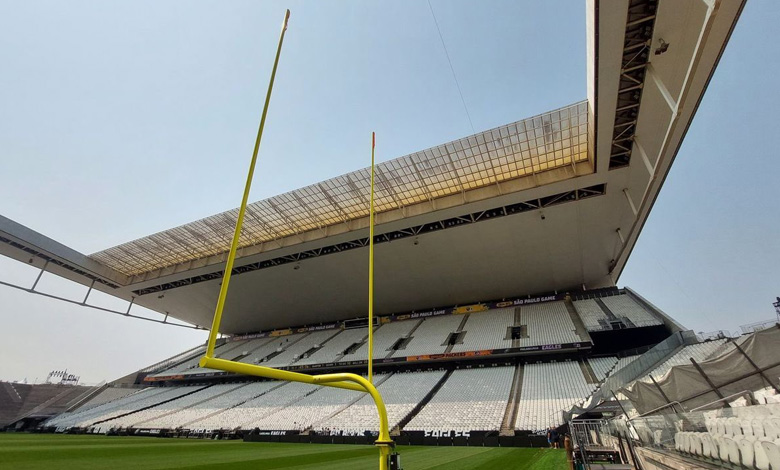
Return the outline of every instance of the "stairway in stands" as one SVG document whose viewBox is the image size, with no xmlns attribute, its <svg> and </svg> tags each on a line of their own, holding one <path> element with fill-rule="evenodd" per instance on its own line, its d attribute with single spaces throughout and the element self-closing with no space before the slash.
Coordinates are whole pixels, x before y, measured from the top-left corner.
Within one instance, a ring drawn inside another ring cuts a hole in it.
<svg viewBox="0 0 780 470">
<path fill-rule="evenodd" d="M 402 419 L 396 427 L 392 431 L 391 435 L 398 435 L 399 431 L 404 428 L 409 421 L 421 411 L 436 394 L 450 377 L 454 371 L 453 369 L 448 370 L 430 391 L 407 416 Z"/>
<path fill-rule="evenodd" d="M 463 331 L 463 329 L 470 315 L 471 314 L 464 314 L 462 319 L 459 325 L 454 333 L 457 334 Z M 448 345 L 444 352 L 449 354 L 452 350 L 455 344 L 454 343 Z M 458 341 L 461 342 L 463 341 Z"/>
<path fill-rule="evenodd" d="M 524 365 L 523 363 L 519 363 L 516 367 L 512 385 L 505 413 L 502 422 L 499 435 L 502 436 L 514 436 L 514 431 L 517 414 L 518 412 L 523 379 Z"/>
<path fill-rule="evenodd" d="M 583 341 L 592 342 L 592 340 L 584 324 L 572 302 L 570 298 L 566 298 L 564 301 L 565 306 L 576 329 L 576 333 Z"/>
</svg>

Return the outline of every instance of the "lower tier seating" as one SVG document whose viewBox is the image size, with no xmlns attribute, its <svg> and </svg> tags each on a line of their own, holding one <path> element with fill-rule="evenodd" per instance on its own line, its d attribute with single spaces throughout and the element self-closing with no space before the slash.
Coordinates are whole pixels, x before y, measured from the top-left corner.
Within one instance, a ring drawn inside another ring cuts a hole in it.
<svg viewBox="0 0 780 470">
<path fill-rule="evenodd" d="M 458 370 L 454 371 L 441 388 L 421 411 L 403 428 L 407 430 L 432 431 L 462 431 L 499 430 L 506 409 L 514 374 L 515 367 L 488 367 Z"/>
<path fill-rule="evenodd" d="M 443 377 L 445 371 L 428 371 L 411 373 L 396 373 L 383 382 L 378 387 L 387 408 L 389 427 L 393 428 L 412 411 Z M 377 410 L 373 400 L 369 395 L 365 395 L 355 403 L 334 416 L 321 422 L 314 427 L 316 431 L 328 431 L 333 434 L 361 435 L 366 431 L 377 433 L 379 429 L 379 424 Z"/>
<path fill-rule="evenodd" d="M 100 421 L 104 421 L 173 399 L 203 387 L 149 387 L 135 393 L 116 400 L 83 410 L 79 409 L 73 412 L 64 413 L 48 421 L 45 425 L 61 429 L 67 429 L 73 427 L 86 427 Z"/>
<path fill-rule="evenodd" d="M 567 362 L 527 364 L 524 369 L 523 383 L 515 428 L 521 430 L 540 431 L 552 426 L 556 427 L 562 424 L 562 410 L 568 410 L 574 405 L 584 401 L 595 390 L 596 384 L 588 384 L 578 363 L 574 361 Z"/>
</svg>

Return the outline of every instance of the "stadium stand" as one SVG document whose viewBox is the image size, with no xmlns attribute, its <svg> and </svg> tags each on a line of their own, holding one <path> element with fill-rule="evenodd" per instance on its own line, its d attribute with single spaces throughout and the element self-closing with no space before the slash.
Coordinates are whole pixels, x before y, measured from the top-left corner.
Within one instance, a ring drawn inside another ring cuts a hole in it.
<svg viewBox="0 0 780 470">
<path fill-rule="evenodd" d="M 630 355 L 623 357 L 619 358 L 613 370 L 617 371 L 627 366 L 640 357 L 639 355 Z"/>
<path fill-rule="evenodd" d="M 169 370 L 178 365 L 184 362 L 193 360 L 202 356 L 206 348 L 204 344 L 175 355 L 169 358 L 142 369 L 139 372 L 150 374 L 154 374 L 162 371 Z"/>
<path fill-rule="evenodd" d="M 588 331 L 600 331 L 605 329 L 609 329 L 609 318 L 597 302 L 593 299 L 586 299 L 582 300 L 573 301 L 574 306 Z"/>
<path fill-rule="evenodd" d="M 183 386 L 179 387 L 150 387 L 107 403 L 86 409 L 64 413 L 45 423 L 49 427 L 54 427 L 60 430 L 76 427 L 86 427 L 118 417 L 129 413 L 133 413 L 145 408 L 170 400 L 199 389 L 203 387 Z"/>
<path fill-rule="evenodd" d="M 196 433 L 247 431 L 310 431 L 322 434 L 357 435 L 377 431 L 378 421 L 371 397 L 329 387 L 271 381 L 248 382 L 239 377 L 226 379 L 233 383 L 215 383 L 207 378 L 212 371 L 197 366 L 203 347 L 196 347 L 142 370 L 156 372 L 147 377 L 176 385 L 138 389 L 103 386 L 76 408 L 49 421 L 46 425 L 58 429 L 85 428 L 100 432 L 124 428 L 147 429 L 178 429 Z M 375 381 L 386 402 L 390 425 L 402 431 L 481 431 L 511 433 L 515 430 L 536 432 L 562 424 L 562 411 L 584 402 L 604 380 L 639 357 L 614 355 L 591 357 L 581 352 L 518 366 L 500 365 L 488 355 L 481 363 L 467 369 L 460 365 L 435 371 L 421 370 L 425 365 L 376 372 Z M 374 330 L 375 359 L 401 359 L 412 356 L 542 346 L 584 342 L 585 330 L 599 331 L 611 318 L 627 317 L 631 326 L 659 322 L 626 294 L 572 301 L 555 300 L 465 314 L 452 314 L 384 322 Z M 276 367 L 357 367 L 350 361 L 364 361 L 367 353 L 367 327 L 347 329 L 341 328 L 224 341 L 215 351 L 217 357 Z M 703 358 L 724 347 L 724 339 L 686 346 L 654 367 L 652 374 L 662 374 L 673 365 L 688 362 L 688 357 Z M 10 386 L 4 386 L 0 391 L 9 394 Z M 400 363 L 415 364 L 419 358 Z M 554 347 L 549 354 L 560 354 Z"/>
<path fill-rule="evenodd" d="M 263 365 L 270 367 L 282 367 L 289 366 L 300 358 L 304 353 L 333 336 L 335 332 L 331 330 L 311 332 L 303 337 L 293 338 L 289 341 L 285 339 L 279 338 L 278 347 L 284 348 L 281 353 L 263 362 Z M 271 345 L 276 344 L 275 340 Z"/>
<path fill-rule="evenodd" d="M 161 371 L 153 375 L 166 375 L 186 373 L 193 373 L 199 371 L 201 372 L 205 369 L 200 369 L 198 365 L 201 355 L 199 354 L 193 356 L 189 359 Z M 236 350 L 241 346 L 246 346 L 245 342 L 229 342 L 217 346 L 215 349 L 215 356 L 224 358 Z"/>
<path fill-rule="evenodd" d="M 527 326 L 527 337 L 519 339 L 519 346 L 529 346 L 568 343 L 583 341 L 576 333 L 576 329 L 563 301 L 527 305 L 521 306 L 521 323 Z"/>
<path fill-rule="evenodd" d="M 281 407 L 288 400 L 296 400 L 298 387 L 274 381 L 251 382 L 243 387 L 238 388 L 227 394 L 196 406 L 190 409 L 191 415 L 182 418 L 180 425 L 193 429 L 210 431 L 219 429 L 230 430 L 238 428 L 250 419 L 257 419 Z M 268 393 L 287 386 L 292 386 L 283 393 L 275 394 Z M 305 386 L 300 388 L 305 391 Z"/>
<path fill-rule="evenodd" d="M 79 408 L 80 411 L 92 408 L 124 397 L 135 393 L 140 390 L 136 388 L 128 388 L 106 387 L 93 397 L 84 405 Z"/>
<path fill-rule="evenodd" d="M 368 334 L 368 328 L 355 328 L 341 331 L 315 351 L 308 357 L 303 358 L 296 363 L 298 365 L 305 365 L 336 362 L 350 346 L 361 343 Z"/>
<path fill-rule="evenodd" d="M 269 393 L 245 404 L 240 406 L 244 414 L 242 415 L 240 420 L 234 423 L 234 428 L 251 429 L 259 427 L 265 418 L 295 403 L 316 390 L 317 386 L 299 383 L 288 383 L 276 388 L 272 389 Z M 300 428 L 295 421 L 288 423 L 290 429 L 298 429 Z"/>
<path fill-rule="evenodd" d="M 410 373 L 395 373 L 379 385 L 378 389 L 382 395 L 387 408 L 389 426 L 393 428 L 409 415 L 413 410 L 444 376 L 445 371 L 426 371 Z M 376 408 L 371 397 L 366 395 L 353 404 L 337 414 L 317 424 L 314 429 L 321 432 L 327 430 L 333 433 L 352 435 L 361 434 L 366 431 L 378 432 L 379 428 L 378 417 Z"/>
<path fill-rule="evenodd" d="M 167 429 L 172 429 L 185 427 L 191 423 L 204 419 L 211 415 L 234 407 L 258 395 L 278 383 L 264 382 L 262 386 L 256 388 L 255 383 L 249 383 L 218 385 L 210 388 L 208 396 L 204 396 L 202 393 L 191 395 L 203 400 L 189 406 L 183 399 L 169 403 L 176 405 L 173 411 L 137 424 L 143 427 Z"/>
<path fill-rule="evenodd" d="M 191 407 L 232 391 L 242 385 L 235 384 L 220 384 L 201 388 L 188 387 L 191 391 L 180 395 L 174 399 L 119 417 L 103 422 L 102 427 L 115 428 L 137 427 L 150 428 L 175 428 L 179 423 L 174 415 Z"/>
<path fill-rule="evenodd" d="M 15 421 L 23 404 L 29 389 L 22 388 L 21 390 L 14 386 L 17 385 L 9 382 L 0 382 L 0 429 Z"/>
<path fill-rule="evenodd" d="M 488 367 L 456 370 L 427 404 L 403 429 L 408 430 L 428 431 L 432 430 L 449 431 L 472 431 L 483 430 L 494 431 L 499 429 L 507 406 L 515 368 L 511 367 Z"/>
<path fill-rule="evenodd" d="M 705 413 L 704 425 L 706 430 L 698 431 L 679 431 L 674 434 L 674 448 L 679 452 L 698 458 L 710 459 L 720 464 L 733 465 L 743 468 L 766 470 L 780 468 L 780 417 L 775 406 L 757 405 L 739 409 L 739 416 L 715 417 L 715 412 Z"/>
<path fill-rule="evenodd" d="M 385 323 L 375 330 L 373 335 L 374 349 L 373 358 L 378 359 L 387 357 L 393 353 L 392 347 L 397 343 L 399 339 L 407 337 L 412 329 L 418 325 L 420 321 L 410 320 Z M 367 341 L 351 354 L 344 356 L 340 361 L 350 361 L 363 359 L 367 357 L 368 346 Z"/>
<path fill-rule="evenodd" d="M 392 357 L 397 357 L 444 353 L 448 347 L 446 341 L 450 333 L 455 332 L 464 318 L 460 315 L 444 315 L 440 316 L 426 318 L 414 331 L 408 344 L 404 349 L 396 351 Z"/>
<path fill-rule="evenodd" d="M 246 345 L 242 348 L 242 352 L 248 352 L 243 357 L 236 359 L 240 362 L 249 363 L 264 363 L 268 360 L 276 355 L 281 355 L 284 350 L 294 344 L 302 338 L 303 334 L 295 334 L 282 337 L 276 337 L 255 339 L 247 341 Z"/>
<path fill-rule="evenodd" d="M 588 360 L 594 373 L 599 381 L 603 381 L 615 368 L 618 363 L 618 358 L 613 356 L 606 356 L 608 357 L 589 358 Z"/>
<path fill-rule="evenodd" d="M 337 413 L 353 402 L 361 398 L 360 394 L 346 390 L 330 387 L 322 387 L 295 383 L 290 385 L 300 385 L 303 390 L 303 394 L 299 400 L 290 401 L 283 407 L 258 419 L 254 419 L 241 427 L 246 429 L 257 428 L 265 430 L 305 430 L 320 421 L 324 420 Z M 382 380 L 384 376 L 377 376 L 377 381 Z"/>
<path fill-rule="evenodd" d="M 624 294 L 614 296 L 604 297 L 600 299 L 603 303 L 616 317 L 621 318 L 630 322 L 630 326 L 642 327 L 660 325 L 664 324 L 641 306 L 629 296 Z"/>
<path fill-rule="evenodd" d="M 31 425 L 35 425 L 51 417 L 62 413 L 79 403 L 91 393 L 95 391 L 96 387 L 74 385 L 43 383 L 45 384 L 32 384 L 0 382 L 0 428 L 8 426 L 16 428 Z"/>
<path fill-rule="evenodd" d="M 515 308 L 509 308 L 507 309 L 495 310 L 487 312 L 475 313 L 469 314 L 468 318 L 463 328 L 464 334 L 462 343 L 454 345 L 451 351 L 456 352 L 489 349 L 507 348 L 512 347 L 512 342 L 511 335 L 508 334 L 508 329 L 514 325 L 515 319 Z"/>
<path fill-rule="evenodd" d="M 567 410 L 573 405 L 583 401 L 594 391 L 595 385 L 587 383 L 580 367 L 576 361 L 528 364 L 525 368 L 517 418 L 515 429 L 539 431 L 552 426 L 556 427 L 562 424 L 562 410 Z"/>
<path fill-rule="evenodd" d="M 646 376 L 641 379 L 642 381 L 651 382 L 650 376 L 656 379 L 660 379 L 663 376 L 674 366 L 679 365 L 690 364 L 690 359 L 701 361 L 709 358 L 726 342 L 726 338 L 714 340 L 686 346 L 672 356 L 654 369 Z"/>
</svg>

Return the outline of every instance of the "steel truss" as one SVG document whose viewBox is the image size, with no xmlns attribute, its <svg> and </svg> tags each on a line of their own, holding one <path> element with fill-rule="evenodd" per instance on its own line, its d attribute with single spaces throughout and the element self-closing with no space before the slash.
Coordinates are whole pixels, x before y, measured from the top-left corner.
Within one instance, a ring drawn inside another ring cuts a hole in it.
<svg viewBox="0 0 780 470">
<path fill-rule="evenodd" d="M 641 99 L 650 56 L 654 26 L 658 4 L 658 0 L 631 0 L 629 7 L 624 41 L 612 144 L 610 154 L 609 170 L 629 166 Z"/>
</svg>

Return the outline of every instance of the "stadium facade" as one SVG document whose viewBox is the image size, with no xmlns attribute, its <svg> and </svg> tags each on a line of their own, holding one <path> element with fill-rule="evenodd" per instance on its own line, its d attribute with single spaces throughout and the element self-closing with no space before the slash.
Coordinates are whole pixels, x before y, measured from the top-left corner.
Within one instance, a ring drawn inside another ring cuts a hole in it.
<svg viewBox="0 0 780 470">
<path fill-rule="evenodd" d="M 654 383 L 683 363 L 701 364 L 734 348 L 727 337 L 699 338 L 636 292 L 616 285 L 681 145 L 744 4 L 741 0 L 649 0 L 587 1 L 587 100 L 379 164 L 377 168 L 376 265 L 376 324 L 369 325 L 366 316 L 369 169 L 363 169 L 249 205 L 215 357 L 305 372 L 366 371 L 368 327 L 374 328 L 376 383 L 386 401 L 393 432 L 408 442 L 456 442 L 476 438 L 487 444 L 528 445 L 528 434 L 563 425 L 573 411 L 607 416 L 621 411 L 617 395 L 603 396 L 635 383 Z M 204 345 L 146 368 L 94 393 L 96 399 L 47 421 L 51 428 L 152 433 L 258 433 L 358 440 L 378 427 L 371 403 L 345 390 L 261 380 L 197 367 Z M 210 323 L 237 214 L 234 209 L 86 256 L 4 217 L 0 217 L 0 254 L 128 301 L 127 316 L 136 304 L 197 327 Z M 139 389 L 120 396 L 116 389 Z"/>
</svg>

